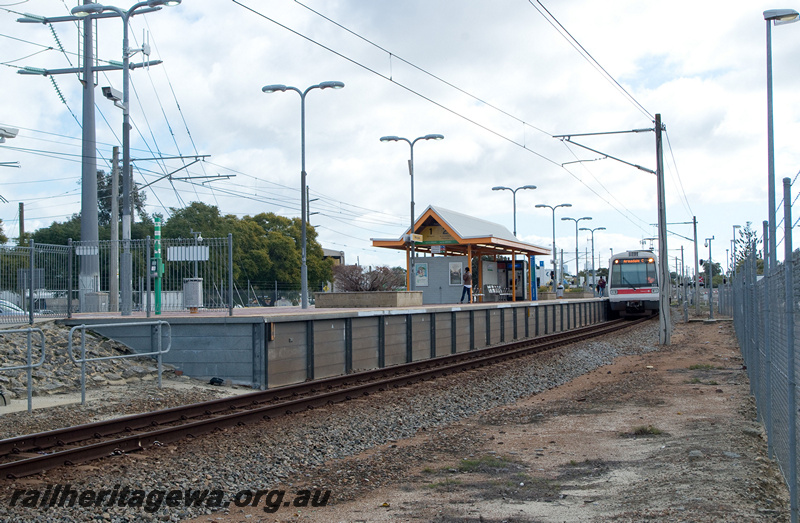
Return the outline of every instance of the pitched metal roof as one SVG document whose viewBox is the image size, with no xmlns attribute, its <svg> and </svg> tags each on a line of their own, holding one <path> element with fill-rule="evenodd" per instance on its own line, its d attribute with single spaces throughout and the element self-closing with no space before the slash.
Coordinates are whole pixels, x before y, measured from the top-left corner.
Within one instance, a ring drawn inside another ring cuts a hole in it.
<svg viewBox="0 0 800 523">
<path fill-rule="evenodd" d="M 551 251 L 545 248 L 522 242 L 514 236 L 512 232 L 502 225 L 430 204 L 415 222 L 414 234 L 428 226 L 431 222 L 435 222 L 447 229 L 454 239 L 458 240 L 458 245 L 448 245 L 448 250 L 465 249 L 468 244 L 485 251 L 509 254 L 513 252 L 537 255 L 550 255 Z M 403 237 L 410 231 L 406 229 L 403 236 L 397 239 L 372 239 L 374 246 L 399 249 L 405 249 L 406 245 Z M 430 246 L 417 244 L 417 251 L 430 251 Z"/>
</svg>

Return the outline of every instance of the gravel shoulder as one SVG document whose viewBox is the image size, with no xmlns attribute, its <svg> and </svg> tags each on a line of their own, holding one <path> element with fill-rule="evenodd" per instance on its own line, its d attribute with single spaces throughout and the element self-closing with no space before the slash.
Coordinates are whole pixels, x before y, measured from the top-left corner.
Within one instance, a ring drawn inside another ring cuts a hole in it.
<svg viewBox="0 0 800 523">
<path fill-rule="evenodd" d="M 534 358 L 526 358 L 283 418 L 202 437 L 180 445 L 167 445 L 18 480 L 0 481 L 0 521 L 160 521 L 225 522 L 260 521 L 496 521 L 528 522 L 583 521 L 788 521 L 788 493 L 775 463 L 766 458 L 766 443 L 753 406 L 740 354 L 729 322 L 707 323 L 676 324 L 671 347 L 657 347 L 656 325 L 650 324 Z M 288 492 L 266 512 L 263 498 L 259 506 L 161 506 L 151 511 L 124 505 L 48 508 L 9 506 L 14 491 L 66 484 L 95 491 L 120 485 L 145 492 L 210 488 L 229 496 L 240 491 Z M 149 384 L 135 383 L 115 396 L 68 412 L 88 418 L 212 395 L 216 392 L 195 387 L 153 392 Z M 291 496 L 303 490 L 331 492 L 325 506 L 313 507 Z M 39 410 L 24 428 L 46 428 L 49 419 L 61 420 L 58 408 Z M 21 434 L 35 430 L 15 430 L 25 412 L 0 417 L 0 432 Z"/>
</svg>

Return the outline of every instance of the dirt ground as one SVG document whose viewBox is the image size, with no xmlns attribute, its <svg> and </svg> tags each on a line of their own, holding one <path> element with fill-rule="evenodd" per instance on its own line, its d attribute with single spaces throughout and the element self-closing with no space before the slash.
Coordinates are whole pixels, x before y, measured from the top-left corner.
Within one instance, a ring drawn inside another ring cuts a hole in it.
<svg viewBox="0 0 800 523">
<path fill-rule="evenodd" d="M 767 459 L 765 438 L 758 422 L 743 364 L 730 321 L 712 323 L 696 322 L 675 325 L 671 346 L 642 356 L 625 357 L 556 389 L 448 426 L 434 433 L 423 433 L 308 472 L 292 484 L 332 490 L 330 502 L 325 507 L 284 508 L 271 515 L 260 508 L 231 509 L 229 513 L 200 517 L 194 521 L 344 521 L 450 521 L 517 522 L 653 521 L 698 522 L 788 521 L 788 492 L 775 463 Z"/>
</svg>

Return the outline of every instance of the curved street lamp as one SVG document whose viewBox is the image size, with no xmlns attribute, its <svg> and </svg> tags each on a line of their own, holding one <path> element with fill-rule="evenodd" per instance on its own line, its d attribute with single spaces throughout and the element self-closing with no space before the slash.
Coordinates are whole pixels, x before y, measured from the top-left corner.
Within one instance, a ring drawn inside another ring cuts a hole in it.
<svg viewBox="0 0 800 523">
<path fill-rule="evenodd" d="M 123 131 L 122 138 L 123 160 L 123 187 L 122 232 L 123 245 L 122 264 L 120 274 L 121 284 L 122 315 L 130 315 L 132 311 L 132 258 L 130 250 L 132 211 L 132 179 L 130 165 L 130 129 L 129 120 L 130 116 L 129 97 L 129 60 L 132 53 L 129 47 L 128 28 L 129 20 L 139 9 L 144 7 L 157 10 L 164 6 L 174 6 L 180 4 L 182 0 L 147 0 L 135 4 L 126 11 L 120 8 L 96 3 L 81 4 L 71 9 L 72 14 L 79 17 L 90 17 L 98 15 L 106 11 L 112 11 L 119 15 L 123 23 L 123 85 L 122 98 L 120 106 L 123 111 Z"/>
<path fill-rule="evenodd" d="M 587 216 L 587 217 L 576 218 L 564 217 L 561 218 L 562 221 L 575 221 L 575 235 L 576 239 L 575 243 L 576 263 L 576 270 L 575 277 L 578 278 L 579 268 L 579 256 L 578 233 L 578 226 L 580 221 L 585 220 L 592 220 L 592 218 Z"/>
<path fill-rule="evenodd" d="M 441 140 L 445 137 L 440 134 L 429 134 L 410 140 L 406 138 L 392 135 L 380 137 L 380 142 L 391 142 L 404 141 L 410 145 L 410 152 L 409 169 L 411 190 L 409 239 L 410 247 L 410 264 L 407 276 L 408 286 L 408 290 L 415 290 L 415 262 L 414 258 L 415 254 L 415 244 L 413 240 L 415 218 L 414 209 L 415 205 L 414 200 L 414 169 L 413 152 L 415 143 L 420 140 Z"/>
<path fill-rule="evenodd" d="M 553 247 L 553 275 L 552 282 L 553 292 L 557 291 L 556 290 L 557 264 L 557 254 L 555 236 L 555 210 L 560 207 L 571 207 L 572 205 L 568 203 L 565 203 L 552 206 L 544 204 L 539 204 L 535 205 L 535 208 L 551 208 L 553 215 Z"/>
<path fill-rule="evenodd" d="M 534 185 L 525 185 L 512 190 L 510 187 L 500 186 L 496 186 L 491 189 L 494 191 L 508 190 L 512 192 L 513 208 L 513 234 L 516 240 L 517 235 L 516 224 L 516 192 L 519 190 L 532 190 L 538 188 Z M 512 287 L 513 301 L 516 301 L 516 254 L 512 252 L 512 267 L 511 271 L 512 275 Z M 525 292 L 522 296 L 526 296 Z"/>
<path fill-rule="evenodd" d="M 308 308 L 307 243 L 306 177 L 305 162 L 305 97 L 312 89 L 340 89 L 344 87 L 344 83 L 339 81 L 326 81 L 309 87 L 303 91 L 296 87 L 288 86 L 281 84 L 273 84 L 262 87 L 262 92 L 266 93 L 283 92 L 288 90 L 297 92 L 300 96 L 301 100 L 301 186 L 300 190 L 301 204 L 301 306 L 303 310 Z"/>
</svg>

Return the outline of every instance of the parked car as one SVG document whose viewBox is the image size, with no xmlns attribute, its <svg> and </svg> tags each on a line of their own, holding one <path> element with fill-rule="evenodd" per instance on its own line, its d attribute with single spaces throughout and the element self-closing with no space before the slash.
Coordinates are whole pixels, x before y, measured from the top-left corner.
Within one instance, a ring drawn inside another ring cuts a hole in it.
<svg viewBox="0 0 800 523">
<path fill-rule="evenodd" d="M 0 300 L 0 315 L 18 315 L 22 314 L 22 315 L 26 314 L 24 310 L 17 306 L 9 302 L 4 300 Z"/>
</svg>

